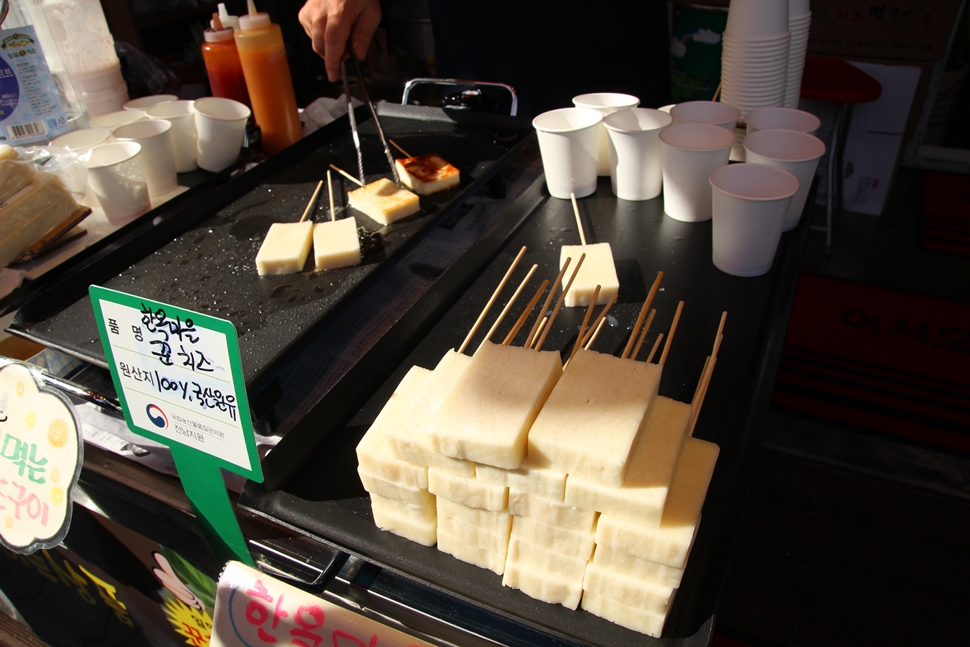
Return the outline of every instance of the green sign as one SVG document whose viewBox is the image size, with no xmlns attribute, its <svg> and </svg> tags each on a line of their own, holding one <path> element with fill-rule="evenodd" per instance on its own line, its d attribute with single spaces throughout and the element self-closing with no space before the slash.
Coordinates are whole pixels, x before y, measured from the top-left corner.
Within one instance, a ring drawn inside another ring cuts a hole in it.
<svg viewBox="0 0 970 647">
<path fill-rule="evenodd" d="M 230 505 L 219 467 L 261 483 L 263 476 L 258 458 L 243 377 L 235 328 L 230 322 L 97 286 L 89 287 L 95 316 L 114 383 L 129 429 L 170 447 L 186 492 L 215 549 L 221 547 L 229 550 L 225 556 L 252 562 Z"/>
</svg>

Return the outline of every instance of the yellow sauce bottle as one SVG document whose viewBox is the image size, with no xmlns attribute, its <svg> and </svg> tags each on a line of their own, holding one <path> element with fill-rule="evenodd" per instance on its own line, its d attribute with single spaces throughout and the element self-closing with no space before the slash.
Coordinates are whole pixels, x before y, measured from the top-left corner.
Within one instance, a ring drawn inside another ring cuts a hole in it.
<svg viewBox="0 0 970 647">
<path fill-rule="evenodd" d="M 249 15 L 239 16 L 240 28 L 234 35 L 255 119 L 261 130 L 263 149 L 270 154 L 275 154 L 302 138 L 302 130 L 291 76 L 279 25 L 271 23 L 268 13 L 257 13 L 253 1 L 249 0 Z"/>
</svg>

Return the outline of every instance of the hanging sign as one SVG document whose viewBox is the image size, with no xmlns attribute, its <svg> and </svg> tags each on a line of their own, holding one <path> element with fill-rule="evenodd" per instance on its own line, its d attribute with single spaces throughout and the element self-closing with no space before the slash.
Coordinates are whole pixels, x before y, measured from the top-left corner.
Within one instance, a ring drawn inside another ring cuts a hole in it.
<svg viewBox="0 0 970 647">
<path fill-rule="evenodd" d="M 62 393 L 45 388 L 27 365 L 15 362 L 0 363 L 0 543 L 14 551 L 26 554 L 59 545 L 68 533 L 71 516 L 71 496 L 80 471 L 83 445 L 77 415 L 70 401 Z"/>
<path fill-rule="evenodd" d="M 224 568 L 218 584 L 210 647 L 267 647 L 274 645 L 361 647 L 432 647 L 429 643 L 312 595 L 243 564 L 232 561 Z"/>
<path fill-rule="evenodd" d="M 112 377 L 129 429 L 170 447 L 183 486 L 219 556 L 252 562 L 227 495 L 219 467 L 261 483 L 263 478 L 257 452 L 240 360 L 235 327 L 228 321 L 97 286 L 89 287 L 95 315 Z"/>
</svg>

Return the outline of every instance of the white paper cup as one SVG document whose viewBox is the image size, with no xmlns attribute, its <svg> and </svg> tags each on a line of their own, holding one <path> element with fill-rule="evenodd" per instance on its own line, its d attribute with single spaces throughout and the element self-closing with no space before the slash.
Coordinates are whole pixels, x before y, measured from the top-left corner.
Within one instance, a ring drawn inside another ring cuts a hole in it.
<svg viewBox="0 0 970 647">
<path fill-rule="evenodd" d="M 81 129 L 64 134 L 52 140 L 51 144 L 81 154 L 99 145 L 113 141 L 112 130 L 105 128 L 95 128 Z"/>
<path fill-rule="evenodd" d="M 810 134 L 789 130 L 762 130 L 748 135 L 744 141 L 746 161 L 781 168 L 793 174 L 799 182 L 799 188 L 792 198 L 790 207 L 782 231 L 789 231 L 797 227 L 804 209 L 808 193 L 815 175 L 819 159 L 825 152 L 825 144 L 818 138 Z"/>
<path fill-rule="evenodd" d="M 71 75 L 76 90 L 81 93 L 89 93 L 104 90 L 118 86 L 126 86 L 119 62 L 104 68 L 88 72 L 72 72 Z"/>
<path fill-rule="evenodd" d="M 611 93 L 605 92 L 579 95 L 573 98 L 573 103 L 576 107 L 592 109 L 600 113 L 604 118 L 615 112 L 635 108 L 639 105 L 639 99 L 631 95 L 619 93 Z M 597 175 L 606 176 L 610 175 L 610 163 L 608 146 L 609 138 L 605 126 L 601 125 L 599 129 L 599 147 L 597 157 Z"/>
<path fill-rule="evenodd" d="M 674 119 L 674 123 L 700 123 L 717 125 L 730 130 L 733 132 L 740 117 L 740 111 L 735 107 L 725 103 L 710 101 L 690 101 L 678 104 L 671 109 L 670 113 Z"/>
<path fill-rule="evenodd" d="M 597 177 L 597 161 L 599 146 L 599 130 L 603 117 L 599 112 L 590 109 L 573 107 L 554 110 L 538 115 L 532 122 L 537 134 L 547 187 L 553 197 L 569 199 L 572 192 L 578 197 L 589 195 L 596 191 Z"/>
<path fill-rule="evenodd" d="M 659 134 L 661 129 L 671 124 L 674 118 L 669 114 L 658 110 L 637 108 L 613 113 L 603 120 L 609 135 L 610 173 L 613 192 L 620 199 L 638 201 L 656 198 L 662 190 L 662 158 Z"/>
<path fill-rule="evenodd" d="M 141 146 L 134 142 L 112 142 L 93 148 L 87 165 L 89 185 L 97 198 L 109 222 L 118 225 L 128 222 L 149 211 L 151 206 L 145 175 L 140 156 Z"/>
<path fill-rule="evenodd" d="M 712 256 L 715 267 L 736 276 L 758 276 L 770 271 L 791 199 L 800 185 L 793 174 L 778 168 L 758 164 L 744 163 L 720 167 L 711 173 L 713 221 L 712 232 Z"/>
<path fill-rule="evenodd" d="M 124 109 L 129 110 L 138 110 L 145 111 L 152 106 L 172 101 L 178 100 L 177 95 L 167 94 L 153 95 L 138 98 L 127 101 L 124 105 Z"/>
<path fill-rule="evenodd" d="M 763 108 L 752 111 L 746 115 L 747 135 L 762 130 L 772 130 L 776 129 L 791 130 L 814 135 L 821 123 L 818 117 L 808 112 L 794 109 L 779 107 Z"/>
<path fill-rule="evenodd" d="M 788 30 L 789 12 L 789 3 L 782 0 L 731 0 L 725 30 L 735 38 L 753 39 L 774 37 Z"/>
<path fill-rule="evenodd" d="M 209 97 L 196 100 L 194 108 L 196 112 L 195 117 L 197 136 L 196 158 L 200 167 L 206 170 L 215 172 L 225 169 L 237 161 L 244 139 L 246 124 L 251 112 L 249 108 L 238 101 L 222 98 Z"/>
<path fill-rule="evenodd" d="M 118 141 L 133 141 L 142 145 L 141 157 L 150 196 L 161 196 L 174 191 L 178 185 L 171 134 L 172 123 L 159 119 L 150 119 L 119 127 L 113 134 Z"/>
<path fill-rule="evenodd" d="M 129 124 L 146 118 L 145 112 L 134 110 L 120 110 L 100 115 L 91 119 L 90 122 L 91 127 L 107 128 L 113 130 L 121 126 Z"/>
<path fill-rule="evenodd" d="M 709 176 L 713 170 L 728 163 L 731 149 L 735 142 L 735 133 L 717 125 L 685 123 L 671 125 L 661 131 L 660 136 L 662 153 L 664 210 L 667 215 L 677 220 L 691 222 L 709 220 L 712 216 Z"/>
<path fill-rule="evenodd" d="M 164 119 L 172 123 L 171 135 L 175 157 L 176 170 L 180 174 L 198 169 L 196 157 L 196 133 L 193 100 L 179 100 L 159 103 L 145 109 L 149 118 L 158 119 Z"/>
</svg>

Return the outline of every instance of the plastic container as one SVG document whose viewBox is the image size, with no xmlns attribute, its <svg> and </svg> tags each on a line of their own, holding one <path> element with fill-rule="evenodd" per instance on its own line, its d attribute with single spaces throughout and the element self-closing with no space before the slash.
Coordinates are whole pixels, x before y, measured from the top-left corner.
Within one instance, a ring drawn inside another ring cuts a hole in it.
<svg viewBox="0 0 970 647">
<path fill-rule="evenodd" d="M 202 47 L 202 52 L 213 97 L 232 99 L 251 108 L 246 82 L 234 37 L 234 31 L 231 27 L 221 29 L 206 29 L 204 33 L 205 42 Z"/>
<path fill-rule="evenodd" d="M 262 146 L 268 154 L 275 154 L 302 138 L 302 129 L 293 85 L 281 32 L 279 25 L 270 22 L 269 14 L 256 12 L 254 4 L 249 0 L 249 15 L 239 17 L 241 30 L 234 34 L 255 119 L 262 132 Z"/>
</svg>

